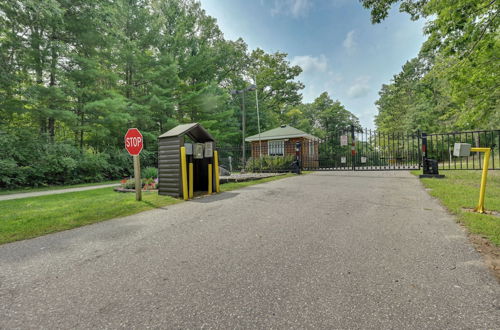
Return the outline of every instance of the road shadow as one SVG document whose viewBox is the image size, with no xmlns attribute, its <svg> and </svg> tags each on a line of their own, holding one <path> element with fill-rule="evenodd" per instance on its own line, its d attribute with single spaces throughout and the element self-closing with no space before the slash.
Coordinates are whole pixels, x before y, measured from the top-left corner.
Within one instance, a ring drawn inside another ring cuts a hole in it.
<svg viewBox="0 0 500 330">
<path fill-rule="evenodd" d="M 237 193 L 231 192 L 224 192 L 222 193 L 202 196 L 194 199 L 189 202 L 202 203 L 209 203 L 228 199 L 233 198 L 240 194 Z"/>
</svg>

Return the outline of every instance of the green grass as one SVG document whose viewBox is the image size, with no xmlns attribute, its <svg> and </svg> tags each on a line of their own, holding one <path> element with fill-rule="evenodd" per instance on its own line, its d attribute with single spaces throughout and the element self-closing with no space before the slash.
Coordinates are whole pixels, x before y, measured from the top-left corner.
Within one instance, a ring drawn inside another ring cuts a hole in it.
<svg viewBox="0 0 500 330">
<path fill-rule="evenodd" d="M 266 178 L 251 181 L 239 182 L 221 184 L 220 188 L 221 192 L 229 191 L 249 186 L 262 183 L 273 181 L 277 180 L 294 176 L 296 176 L 296 174 L 289 173 L 283 175 Z"/>
<path fill-rule="evenodd" d="M 487 238 L 496 245 L 500 247 L 500 216 L 497 215 L 500 213 L 500 171 L 489 171 L 485 199 L 485 210 L 499 212 L 495 215 L 481 214 L 464 211 L 465 207 L 471 209 L 477 206 L 479 195 L 479 190 L 481 178 L 481 171 L 457 171 L 441 171 L 440 173 L 446 176 L 444 179 L 421 179 L 425 187 L 430 188 L 429 193 L 440 200 L 451 212 L 457 215 L 460 222 L 462 223 L 473 233 L 479 234 Z M 420 170 L 411 172 L 416 175 L 420 174 Z"/>
<path fill-rule="evenodd" d="M 63 189 L 92 186 L 97 185 L 114 184 L 119 182 L 119 180 L 114 180 L 112 181 L 108 181 L 92 183 L 88 183 L 72 185 L 55 185 L 39 187 L 24 187 L 16 189 L 0 190 L 0 195 L 15 194 L 22 193 L 45 191 Z"/>
<path fill-rule="evenodd" d="M 103 188 L 93 190 L 10 200 L 0 202 L 0 244 L 39 236 L 50 233 L 78 227 L 118 217 L 126 216 L 151 209 L 172 204 L 180 201 L 171 197 L 161 196 L 154 192 L 143 192 L 143 199 L 140 203 L 135 201 L 135 194 L 129 193 L 117 193 L 111 188 Z"/>
</svg>

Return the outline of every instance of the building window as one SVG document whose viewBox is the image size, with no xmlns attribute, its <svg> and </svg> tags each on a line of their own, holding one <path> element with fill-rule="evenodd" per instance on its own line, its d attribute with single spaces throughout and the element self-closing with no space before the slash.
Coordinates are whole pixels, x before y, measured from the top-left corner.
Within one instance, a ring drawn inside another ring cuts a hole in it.
<svg viewBox="0 0 500 330">
<path fill-rule="evenodd" d="M 310 157 L 314 156 L 314 141 L 309 141 L 309 155 Z"/>
<path fill-rule="evenodd" d="M 268 155 L 273 156 L 284 156 L 284 140 L 276 140 L 272 141 L 268 141 Z"/>
</svg>

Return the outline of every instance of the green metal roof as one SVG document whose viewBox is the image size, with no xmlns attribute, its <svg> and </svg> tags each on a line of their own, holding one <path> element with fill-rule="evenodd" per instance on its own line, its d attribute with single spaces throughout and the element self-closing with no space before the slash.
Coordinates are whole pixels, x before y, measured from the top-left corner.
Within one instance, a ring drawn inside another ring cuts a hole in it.
<svg viewBox="0 0 500 330">
<path fill-rule="evenodd" d="M 280 127 L 276 128 L 263 132 L 261 132 L 260 136 L 260 140 L 274 140 L 291 138 L 304 137 L 315 140 L 319 140 L 319 138 L 288 125 L 283 125 Z M 250 142 L 255 141 L 259 141 L 259 134 L 257 134 L 246 138 L 245 141 Z"/>
<path fill-rule="evenodd" d="M 159 136 L 159 139 L 178 136 L 185 134 L 195 141 L 200 142 L 215 141 L 211 134 L 207 131 L 198 123 L 190 123 L 188 124 L 182 124 L 175 127 Z"/>
</svg>

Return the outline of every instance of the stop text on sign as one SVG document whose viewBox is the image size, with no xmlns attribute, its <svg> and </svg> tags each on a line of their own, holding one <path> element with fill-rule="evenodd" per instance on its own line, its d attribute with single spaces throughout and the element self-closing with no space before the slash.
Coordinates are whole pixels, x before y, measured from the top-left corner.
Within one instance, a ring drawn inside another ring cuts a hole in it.
<svg viewBox="0 0 500 330">
<path fill-rule="evenodd" d="M 143 148 L 143 137 L 139 130 L 135 128 L 130 128 L 125 135 L 125 147 L 127 151 L 128 151 L 130 155 L 135 156 L 139 155 Z"/>
<path fill-rule="evenodd" d="M 130 137 L 125 139 L 126 141 L 126 147 L 136 147 L 142 144 L 142 138 L 138 137 Z"/>
</svg>

